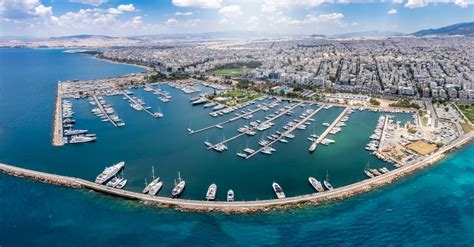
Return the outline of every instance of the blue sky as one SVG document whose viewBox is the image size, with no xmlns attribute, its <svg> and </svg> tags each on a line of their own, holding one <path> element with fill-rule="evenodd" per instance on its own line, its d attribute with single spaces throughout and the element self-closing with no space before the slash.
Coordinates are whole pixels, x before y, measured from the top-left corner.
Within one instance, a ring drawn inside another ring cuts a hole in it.
<svg viewBox="0 0 474 247">
<path fill-rule="evenodd" d="M 0 35 L 29 36 L 42 37 L 81 34 L 100 34 L 118 36 L 165 33 L 191 33 L 240 30 L 249 31 L 260 31 L 285 34 L 333 34 L 373 30 L 392 31 L 408 33 L 427 28 L 439 27 L 461 22 L 474 21 L 474 0 L 158 0 L 154 1 L 110 0 L 0 0 Z"/>
</svg>

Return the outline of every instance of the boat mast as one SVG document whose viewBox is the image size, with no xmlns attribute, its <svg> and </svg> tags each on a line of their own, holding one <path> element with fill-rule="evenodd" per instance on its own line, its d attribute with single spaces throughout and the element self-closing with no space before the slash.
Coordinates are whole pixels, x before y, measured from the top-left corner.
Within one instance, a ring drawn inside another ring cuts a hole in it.
<svg viewBox="0 0 474 247">
<path fill-rule="evenodd" d="M 152 166 L 152 175 L 153 181 L 155 179 L 154 168 L 154 166 Z"/>
<path fill-rule="evenodd" d="M 148 185 L 146 177 L 145 178 L 145 186 L 147 186 Z"/>
</svg>

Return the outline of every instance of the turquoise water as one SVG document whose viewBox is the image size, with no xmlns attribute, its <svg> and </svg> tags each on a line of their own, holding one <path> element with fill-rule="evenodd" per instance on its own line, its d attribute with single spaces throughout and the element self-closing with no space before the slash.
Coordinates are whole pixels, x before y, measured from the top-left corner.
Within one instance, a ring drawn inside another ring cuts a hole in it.
<svg viewBox="0 0 474 247">
<path fill-rule="evenodd" d="M 57 50 L 0 49 L 0 162 L 61 174 L 71 175 L 92 180 L 105 165 L 122 160 L 128 163 L 124 174 L 129 180 L 128 190 L 141 190 L 145 176 L 150 177 L 151 165 L 166 184 L 159 195 L 168 195 L 179 170 L 188 183 L 183 198 L 202 199 L 209 184 L 214 182 L 219 186 L 218 199 L 224 199 L 227 188 L 235 189 L 238 200 L 273 198 L 270 183 L 277 180 L 288 196 L 312 192 L 306 181 L 309 175 L 323 179 L 327 170 L 334 186 L 340 186 L 364 179 L 362 170 L 368 160 L 375 167 L 385 165 L 363 150 L 380 114 L 368 112 L 357 112 L 352 115 L 343 131 L 334 137 L 336 144 L 327 147 L 321 146 L 312 156 L 307 153 L 309 142 L 305 140 L 311 132 L 320 133 L 323 129 L 321 123 L 333 120 L 342 109 L 334 108 L 317 113 L 315 124 L 304 131 L 295 131 L 297 137 L 288 144 L 280 143 L 274 147 L 278 150 L 273 156 L 258 155 L 247 161 L 240 160 L 234 153 L 246 146 L 255 147 L 260 136 L 242 138 L 229 144 L 230 151 L 222 154 L 205 150 L 203 140 L 215 141 L 223 136 L 230 137 L 243 122 L 229 124 L 222 130 L 217 129 L 190 136 L 185 131 L 190 124 L 193 130 L 219 121 L 207 115 L 210 110 L 191 106 L 187 100 L 190 96 L 166 85 L 160 85 L 173 95 L 173 101 L 166 104 L 159 102 L 152 94 L 139 89 L 133 91 L 155 109 L 160 106 L 166 117 L 156 120 L 145 113 L 133 111 L 121 97 L 106 97 L 128 126 L 118 129 L 102 122 L 89 112 L 91 108 L 85 100 L 73 100 L 78 128 L 87 128 L 98 135 L 98 142 L 81 145 L 68 145 L 58 148 L 51 145 L 54 97 L 57 80 L 100 78 L 141 71 L 140 68 L 108 63 L 77 54 L 65 54 Z M 215 214 L 182 213 L 166 209 L 157 209 L 85 191 L 76 191 L 0 175 L 0 246 L 33 244 L 72 245 L 88 244 L 151 245 L 171 244 L 286 245 L 312 245 L 352 243 L 356 245 L 419 244 L 448 243 L 473 244 L 474 232 L 470 227 L 474 222 L 474 181 L 472 163 L 474 146 L 470 145 L 437 165 L 385 188 L 347 200 L 326 205 L 288 211 L 238 216 Z M 398 114 L 398 120 L 407 121 L 411 117 Z M 266 113 L 259 113 L 255 118 L 263 118 Z M 279 120 L 279 126 L 291 118 Z"/>
</svg>

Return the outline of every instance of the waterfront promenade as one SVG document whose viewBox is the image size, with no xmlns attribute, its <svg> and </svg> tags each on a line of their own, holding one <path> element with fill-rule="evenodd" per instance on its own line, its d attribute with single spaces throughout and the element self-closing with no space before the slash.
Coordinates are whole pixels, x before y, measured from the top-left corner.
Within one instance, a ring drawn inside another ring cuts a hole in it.
<svg viewBox="0 0 474 247">
<path fill-rule="evenodd" d="M 94 183 L 83 179 L 46 173 L 3 164 L 0 163 L 0 172 L 20 177 L 25 177 L 47 183 L 76 188 L 84 188 L 111 195 L 128 199 L 141 201 L 147 204 L 151 204 L 161 207 L 171 207 L 184 210 L 199 211 L 217 211 L 239 213 L 268 210 L 275 207 L 278 208 L 304 203 L 317 204 L 324 202 L 342 199 L 358 194 L 369 191 L 377 187 L 382 186 L 416 171 L 437 161 L 443 157 L 443 154 L 455 148 L 458 148 L 471 141 L 473 137 L 473 133 L 471 132 L 459 138 L 452 143 L 440 149 L 433 154 L 418 162 L 398 168 L 380 176 L 368 179 L 328 191 L 280 199 L 276 199 L 253 201 L 237 201 L 233 202 L 219 201 L 207 201 L 180 199 L 174 199 L 166 197 L 152 196 L 130 191 L 112 188 Z"/>
</svg>

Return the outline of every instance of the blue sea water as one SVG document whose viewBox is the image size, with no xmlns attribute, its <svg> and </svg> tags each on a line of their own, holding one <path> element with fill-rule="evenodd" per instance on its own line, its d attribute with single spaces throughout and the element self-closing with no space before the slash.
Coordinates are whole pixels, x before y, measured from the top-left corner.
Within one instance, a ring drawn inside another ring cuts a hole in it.
<svg viewBox="0 0 474 247">
<path fill-rule="evenodd" d="M 321 123 L 335 118 L 341 109 L 334 108 L 317 115 L 315 127 L 295 134 L 302 140 L 286 145 L 275 146 L 280 151 L 270 157 L 260 155 L 244 163 L 235 156 L 235 150 L 247 145 L 253 146 L 258 138 L 243 139 L 230 144 L 231 152 L 221 154 L 205 151 L 202 142 L 232 135 L 239 124 L 226 126 L 223 130 L 215 130 L 189 137 L 184 131 L 190 124 L 194 129 L 217 121 L 207 116 L 207 110 L 194 108 L 187 102 L 187 96 L 165 85 L 161 86 L 173 94 L 173 102 L 161 105 L 153 95 L 138 89 L 134 93 L 155 108 L 159 106 L 166 116 L 158 121 L 141 112 L 132 111 L 121 97 L 106 97 L 128 125 L 119 130 L 101 122 L 90 113 L 90 106 L 83 100 L 73 101 L 79 127 L 88 128 L 99 136 L 97 143 L 56 148 L 51 146 L 51 129 L 56 81 L 72 79 L 91 79 L 142 71 L 135 67 L 108 63 L 77 54 L 66 54 L 56 50 L 0 49 L 0 162 L 56 173 L 92 179 L 105 165 L 116 161 L 118 155 L 128 163 L 125 176 L 131 181 L 127 189 L 139 191 L 152 164 L 166 183 L 170 184 L 179 170 L 190 185 L 183 197 L 200 199 L 210 183 L 215 182 L 221 187 L 221 198 L 225 196 L 225 188 L 236 188 L 238 199 L 269 198 L 273 196 L 268 184 L 276 179 L 289 195 L 312 192 L 306 182 L 308 174 L 323 178 L 328 170 L 334 185 L 338 186 L 364 179 L 361 170 L 369 159 L 376 166 L 383 165 L 362 150 L 379 114 L 367 112 L 354 113 L 343 132 L 334 137 L 337 142 L 334 147 L 319 147 L 315 156 L 307 155 L 305 138 L 312 132 L 322 132 Z M 215 213 L 185 213 L 167 209 L 159 209 L 87 191 L 68 189 L 7 176 L 0 174 L 0 246 L 49 245 L 179 245 L 261 245 L 391 245 L 472 245 L 474 241 L 474 170 L 473 166 L 474 145 L 470 144 L 434 166 L 381 189 L 343 201 L 326 204 L 322 206 L 246 215 L 227 215 Z M 399 116 L 399 120 L 406 121 L 406 116 Z"/>
</svg>

